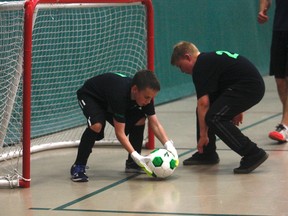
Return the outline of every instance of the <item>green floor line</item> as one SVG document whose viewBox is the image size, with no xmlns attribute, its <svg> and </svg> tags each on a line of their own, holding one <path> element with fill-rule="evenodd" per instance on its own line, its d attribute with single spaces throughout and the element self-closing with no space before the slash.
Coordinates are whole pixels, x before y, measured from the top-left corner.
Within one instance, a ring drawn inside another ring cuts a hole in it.
<svg viewBox="0 0 288 216">
<path fill-rule="evenodd" d="M 120 180 L 107 186 L 102 188 L 98 190 L 88 194 L 82 197 L 68 203 L 53 209 L 54 210 L 62 210 L 74 204 L 89 198 L 104 191 L 108 190 L 133 178 L 141 174 L 135 174 Z"/>
</svg>

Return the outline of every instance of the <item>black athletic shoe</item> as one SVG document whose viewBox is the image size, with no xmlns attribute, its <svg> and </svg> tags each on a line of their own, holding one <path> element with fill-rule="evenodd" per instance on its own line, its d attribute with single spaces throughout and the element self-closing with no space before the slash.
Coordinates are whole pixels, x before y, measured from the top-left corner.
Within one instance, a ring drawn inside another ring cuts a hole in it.
<svg viewBox="0 0 288 216">
<path fill-rule="evenodd" d="M 86 170 L 85 172 L 86 166 L 87 165 L 79 165 L 73 164 L 75 165 L 72 165 L 70 172 L 71 176 L 71 180 L 75 182 L 88 182 L 89 180 L 88 176 L 86 174 Z"/>
<path fill-rule="evenodd" d="M 140 167 L 133 161 L 131 162 L 127 160 L 126 161 L 125 173 L 134 173 L 145 174 L 145 171 Z"/>
<path fill-rule="evenodd" d="M 191 157 L 183 161 L 183 165 L 209 165 L 218 164 L 220 160 L 218 155 L 217 152 L 210 153 L 208 154 L 204 154 L 206 153 L 201 154 L 198 152 L 194 153 Z"/>
<path fill-rule="evenodd" d="M 247 174 L 251 172 L 257 168 L 259 166 L 267 159 L 269 155 L 262 149 L 260 149 L 258 150 L 260 151 L 255 154 L 250 156 L 246 156 L 242 157 L 241 162 L 240 160 L 240 165 L 239 167 L 234 169 L 234 173 L 237 174 Z"/>
</svg>

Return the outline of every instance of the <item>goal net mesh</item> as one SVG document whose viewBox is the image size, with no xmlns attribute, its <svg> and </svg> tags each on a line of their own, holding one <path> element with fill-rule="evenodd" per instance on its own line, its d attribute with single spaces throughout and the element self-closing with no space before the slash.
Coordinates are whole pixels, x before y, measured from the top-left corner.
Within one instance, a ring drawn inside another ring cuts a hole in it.
<svg viewBox="0 0 288 216">
<path fill-rule="evenodd" d="M 146 8 L 141 4 L 132 4 L 123 5 L 93 4 L 68 6 L 64 5 L 37 5 L 34 15 L 32 49 L 32 78 L 31 113 L 31 146 L 32 152 L 41 149 L 64 147 L 70 144 L 77 145 L 86 126 L 86 121 L 77 102 L 76 91 L 87 79 L 97 75 L 109 72 L 118 72 L 123 73 L 131 77 L 139 70 L 147 68 L 147 47 Z M 11 3 L 0 3 L 0 120 L 1 127 L 0 134 L 0 179 L 15 178 L 21 173 L 21 161 L 19 157 L 22 153 L 22 106 L 23 100 L 22 96 L 23 76 L 23 46 L 24 6 Z M 104 142 L 116 142 L 112 127 L 107 125 Z"/>
</svg>

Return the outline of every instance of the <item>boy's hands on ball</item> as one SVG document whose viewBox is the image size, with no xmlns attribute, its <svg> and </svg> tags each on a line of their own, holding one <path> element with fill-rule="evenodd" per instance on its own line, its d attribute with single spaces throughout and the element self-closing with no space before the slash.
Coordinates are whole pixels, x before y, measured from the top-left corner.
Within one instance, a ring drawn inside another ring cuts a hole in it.
<svg viewBox="0 0 288 216">
<path fill-rule="evenodd" d="M 151 162 L 151 158 L 148 156 L 142 156 L 136 151 L 132 152 L 131 155 L 132 158 L 135 162 L 139 166 L 145 171 L 147 175 L 151 176 L 153 175 L 153 171 L 147 165 L 150 160 Z M 177 151 L 172 140 L 168 140 L 164 145 L 164 148 L 171 153 L 175 157 L 176 163 L 176 168 L 179 164 L 179 161 Z"/>
<path fill-rule="evenodd" d="M 178 156 L 176 148 L 175 149 L 174 144 L 172 140 L 167 141 L 164 145 L 165 149 L 172 153 L 174 156 L 176 160 L 176 166 L 180 165 L 179 164 Z"/>
<path fill-rule="evenodd" d="M 146 156 L 142 156 L 137 152 L 135 151 L 131 153 L 131 156 L 132 158 L 135 162 L 139 166 L 145 171 L 147 175 L 152 176 L 153 172 L 152 171 L 147 165 L 147 163 L 151 160 L 150 157 Z"/>
</svg>

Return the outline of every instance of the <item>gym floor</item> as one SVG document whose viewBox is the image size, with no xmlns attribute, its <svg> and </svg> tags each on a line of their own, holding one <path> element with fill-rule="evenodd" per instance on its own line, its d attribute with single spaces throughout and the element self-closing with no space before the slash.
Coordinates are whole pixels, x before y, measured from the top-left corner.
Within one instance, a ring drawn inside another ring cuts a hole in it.
<svg viewBox="0 0 288 216">
<path fill-rule="evenodd" d="M 125 150 L 119 146 L 95 146 L 89 160 L 87 174 L 91 180 L 87 183 L 75 183 L 70 180 L 69 170 L 75 158 L 77 149 L 73 148 L 52 150 L 33 154 L 31 171 L 32 179 L 31 188 L 0 189 L 0 199 L 1 215 L 38 216 L 66 216 L 87 216 L 91 215 L 112 216 L 119 215 L 132 216 L 149 215 L 153 216 L 168 215 L 249 215 L 253 216 L 268 215 L 288 215 L 288 143 L 280 144 L 268 138 L 269 131 L 273 130 L 281 119 L 281 105 L 277 94 L 274 77 L 264 77 L 266 85 L 266 92 L 262 101 L 244 114 L 244 122 L 240 127 L 244 134 L 269 153 L 269 159 L 250 174 L 238 175 L 233 174 L 233 168 L 238 167 L 241 158 L 231 150 L 221 141 L 217 141 L 217 151 L 220 157 L 220 163 L 216 165 L 188 166 L 183 166 L 182 161 L 192 155 L 196 150 L 195 125 L 195 115 L 196 97 L 188 97 L 156 107 L 157 115 L 170 138 L 174 140 L 180 158 L 180 164 L 172 176 L 165 180 L 158 180 L 143 174 L 124 174 L 124 167 L 127 154 Z M 142 154 L 148 154 L 149 150 L 144 149 Z M 157 140 L 156 147 L 162 147 Z"/>
</svg>

